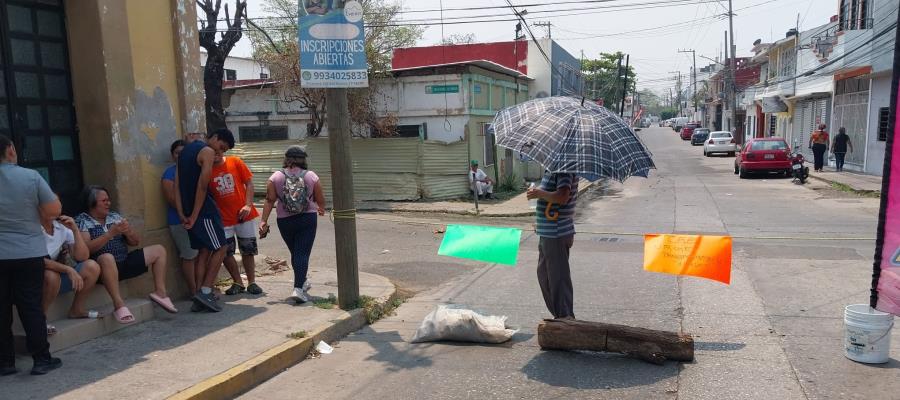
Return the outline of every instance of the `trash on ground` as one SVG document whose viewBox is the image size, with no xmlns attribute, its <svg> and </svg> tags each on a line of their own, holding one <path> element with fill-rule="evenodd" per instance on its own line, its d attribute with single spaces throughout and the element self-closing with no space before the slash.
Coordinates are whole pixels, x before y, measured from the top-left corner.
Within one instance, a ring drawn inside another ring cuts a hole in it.
<svg viewBox="0 0 900 400">
<path fill-rule="evenodd" d="M 321 341 L 316 345 L 316 350 L 321 354 L 331 354 L 333 351 L 333 347 L 329 345 L 323 341 Z"/>
<path fill-rule="evenodd" d="M 381 251 L 380 255 L 381 254 L 386 254 L 390 253 L 390 250 L 384 249 L 386 250 Z"/>
<path fill-rule="evenodd" d="M 444 305 L 438 305 L 435 310 L 428 314 L 420 325 L 410 343 L 417 343 L 435 341 L 450 341 L 484 343 L 502 343 L 508 341 L 518 330 L 509 328 L 506 324 L 507 316 L 485 316 L 469 309 L 455 308 Z"/>
</svg>

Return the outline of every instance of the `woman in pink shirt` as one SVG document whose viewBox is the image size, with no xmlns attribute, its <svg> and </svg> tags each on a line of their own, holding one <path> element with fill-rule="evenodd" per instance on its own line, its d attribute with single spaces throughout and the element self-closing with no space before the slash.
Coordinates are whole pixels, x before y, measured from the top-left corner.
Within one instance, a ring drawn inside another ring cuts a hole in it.
<svg viewBox="0 0 900 400">
<path fill-rule="evenodd" d="M 259 228 L 261 239 L 269 233 L 268 219 L 274 206 L 276 210 L 276 222 L 281 235 L 291 254 L 291 262 L 294 273 L 294 287 L 290 298 L 299 303 L 304 303 L 310 300 L 308 292 L 311 286 L 307 278 L 309 260 L 316 233 L 318 215 L 325 215 L 325 197 L 318 176 L 307 168 L 307 152 L 300 146 L 295 145 L 288 148 L 285 154 L 283 169 L 275 172 L 267 181 L 266 199 Z"/>
</svg>

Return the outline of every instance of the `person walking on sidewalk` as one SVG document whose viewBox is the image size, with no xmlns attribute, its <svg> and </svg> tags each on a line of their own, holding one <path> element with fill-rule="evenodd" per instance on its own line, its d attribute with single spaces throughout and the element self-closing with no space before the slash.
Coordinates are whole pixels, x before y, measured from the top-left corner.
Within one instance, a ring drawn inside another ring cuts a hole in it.
<svg viewBox="0 0 900 400">
<path fill-rule="evenodd" d="M 310 300 L 308 292 L 311 286 L 307 277 L 310 256 L 317 230 L 317 216 L 323 216 L 325 212 L 325 199 L 319 178 L 314 172 L 309 170 L 306 151 L 301 146 L 291 146 L 286 151 L 282 170 L 274 172 L 267 182 L 266 199 L 259 229 L 260 237 L 264 238 L 269 233 L 268 219 L 273 208 L 276 208 L 278 229 L 291 255 L 291 262 L 294 273 L 294 287 L 290 297 L 297 303 L 304 303 Z"/>
<path fill-rule="evenodd" d="M 810 135 L 809 146 L 812 150 L 814 154 L 814 171 L 819 172 L 823 171 L 825 153 L 828 149 L 829 140 L 829 136 L 826 130 L 826 124 L 820 124 L 817 130 Z"/>
<path fill-rule="evenodd" d="M 0 187 L 7 188 L 0 198 L 0 375 L 16 374 L 14 340 L 12 332 L 12 308 L 14 304 L 26 334 L 27 349 L 34 359 L 31 375 L 42 375 L 61 366 L 61 360 L 50 355 L 46 319 L 42 307 L 42 290 L 44 275 L 44 259 L 48 254 L 40 217 L 41 213 L 56 215 L 61 214 L 61 202 L 37 171 L 17 166 L 17 155 L 14 145 L 8 137 L 0 135 Z"/>
<path fill-rule="evenodd" d="M 573 286 L 571 278 L 569 260 L 570 250 L 573 245 L 575 232 L 574 217 L 578 187 L 578 177 L 573 174 L 557 174 L 546 172 L 539 187 L 529 189 L 526 195 L 528 199 L 537 199 L 536 216 L 536 233 L 539 237 L 539 257 L 537 271 L 538 281 L 547 307 L 555 319 L 574 319 Z"/>
<path fill-rule="evenodd" d="M 227 251 L 224 228 L 220 214 L 208 190 L 216 153 L 224 153 L 234 147 L 234 137 L 230 130 L 223 128 L 207 134 L 206 140 L 198 140 L 186 145 L 179 157 L 176 166 L 176 197 L 175 202 L 179 216 L 188 234 L 192 248 L 200 250 L 194 268 L 200 270 L 195 273 L 203 276 L 199 290 L 193 297 L 194 303 L 190 311 L 198 312 L 207 309 L 216 313 L 222 310 L 215 297 L 212 288 Z"/>
<path fill-rule="evenodd" d="M 247 166 L 239 157 L 217 154 L 210 181 L 209 189 L 221 214 L 228 248 L 224 262 L 225 266 L 232 278 L 233 284 L 224 294 L 229 295 L 236 295 L 245 291 L 253 295 L 263 294 L 263 289 L 255 283 L 255 256 L 258 255 L 257 235 L 259 214 L 254 205 L 254 189 L 252 179 L 253 174 Z M 234 255 L 239 247 L 242 258 L 242 263 L 247 276 L 248 285 L 244 287 L 239 268 Z"/>
<path fill-rule="evenodd" d="M 850 153 L 853 153 L 853 146 L 849 136 L 846 133 L 846 129 L 843 127 L 839 127 L 839 132 L 834 139 L 831 148 L 831 152 L 835 155 L 836 167 L 837 172 L 842 172 L 848 148 Z"/>
</svg>

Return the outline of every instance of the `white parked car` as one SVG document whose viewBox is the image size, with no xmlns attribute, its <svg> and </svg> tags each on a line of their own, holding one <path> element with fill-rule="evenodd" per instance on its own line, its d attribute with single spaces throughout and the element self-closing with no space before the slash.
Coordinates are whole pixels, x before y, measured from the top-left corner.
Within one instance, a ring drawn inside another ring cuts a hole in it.
<svg viewBox="0 0 900 400">
<path fill-rule="evenodd" d="M 710 157 L 709 156 L 714 153 L 726 153 L 730 156 L 734 156 L 736 151 L 736 143 L 730 131 L 714 131 L 709 134 L 709 138 L 704 142 L 704 156 Z"/>
</svg>

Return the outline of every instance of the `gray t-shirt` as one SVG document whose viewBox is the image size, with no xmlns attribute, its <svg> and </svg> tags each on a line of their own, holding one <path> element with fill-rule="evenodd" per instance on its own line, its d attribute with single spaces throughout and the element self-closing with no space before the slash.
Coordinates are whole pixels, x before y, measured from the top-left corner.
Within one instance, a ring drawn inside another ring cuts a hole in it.
<svg viewBox="0 0 900 400">
<path fill-rule="evenodd" d="M 0 197 L 0 260 L 10 260 L 43 257 L 48 255 L 46 243 L 40 221 L 39 205 L 56 200 L 56 196 L 46 182 L 38 172 L 9 163 L 0 163 L 0 187 L 4 193 Z"/>
</svg>

